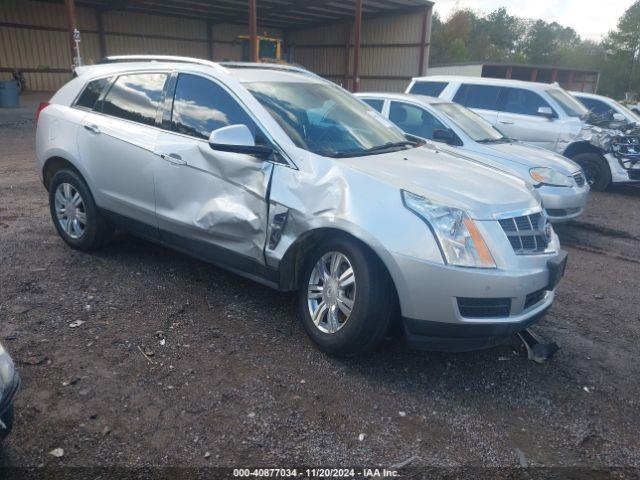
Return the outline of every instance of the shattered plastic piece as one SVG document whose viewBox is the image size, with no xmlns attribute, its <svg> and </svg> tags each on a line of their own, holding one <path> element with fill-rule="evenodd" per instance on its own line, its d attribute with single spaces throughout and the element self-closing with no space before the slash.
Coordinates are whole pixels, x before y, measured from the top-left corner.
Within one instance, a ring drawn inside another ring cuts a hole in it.
<svg viewBox="0 0 640 480">
<path fill-rule="evenodd" d="M 389 467 L 389 470 L 399 470 L 414 462 L 423 460 L 418 456 L 413 456 L 401 462 L 395 464 Z"/>
<path fill-rule="evenodd" d="M 539 337 L 534 334 L 528 327 L 517 334 L 527 349 L 528 355 L 528 359 L 540 364 L 544 363 L 547 360 L 552 357 L 555 352 L 560 348 L 555 342 L 545 342 Z"/>
<path fill-rule="evenodd" d="M 358 437 L 358 439 L 361 443 L 364 440 L 365 436 L 365 434 L 364 433 L 360 433 Z"/>
<path fill-rule="evenodd" d="M 64 450 L 61 448 L 56 448 L 49 452 L 49 454 L 57 458 L 60 458 L 64 456 Z"/>
<path fill-rule="evenodd" d="M 76 320 L 72 322 L 69 325 L 70 328 L 76 328 L 80 326 L 86 322 L 81 320 L 80 320 Z"/>
<path fill-rule="evenodd" d="M 525 455 L 520 449 L 516 448 L 516 452 L 518 459 L 519 464 L 521 468 L 528 468 L 528 462 Z"/>
</svg>

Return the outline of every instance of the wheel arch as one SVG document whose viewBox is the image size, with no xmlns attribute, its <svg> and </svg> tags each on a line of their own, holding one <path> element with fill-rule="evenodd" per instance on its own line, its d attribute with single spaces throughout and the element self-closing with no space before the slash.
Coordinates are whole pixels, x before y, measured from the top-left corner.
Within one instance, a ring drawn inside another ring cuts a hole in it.
<svg viewBox="0 0 640 480">
<path fill-rule="evenodd" d="M 604 155 L 603 151 L 585 140 L 586 141 L 582 141 L 571 143 L 563 153 L 565 157 L 572 159 L 576 156 L 583 153 L 596 153 L 600 155 Z"/>
<path fill-rule="evenodd" d="M 68 168 L 75 172 L 87 183 L 86 177 L 83 174 L 72 162 L 65 158 L 60 156 L 50 156 L 44 163 L 42 169 L 42 177 L 45 188 L 49 190 L 51 182 L 55 174 L 60 170 Z"/>
<path fill-rule="evenodd" d="M 292 291 L 297 289 L 307 256 L 317 244 L 325 240 L 339 236 L 346 238 L 360 245 L 380 262 L 389 276 L 389 279 L 393 288 L 394 301 L 399 305 L 399 299 L 398 288 L 391 269 L 383 257 L 376 248 L 352 234 L 342 229 L 330 227 L 319 227 L 304 233 L 289 246 L 282 259 L 279 266 L 280 276 L 279 282 L 281 291 Z"/>
</svg>

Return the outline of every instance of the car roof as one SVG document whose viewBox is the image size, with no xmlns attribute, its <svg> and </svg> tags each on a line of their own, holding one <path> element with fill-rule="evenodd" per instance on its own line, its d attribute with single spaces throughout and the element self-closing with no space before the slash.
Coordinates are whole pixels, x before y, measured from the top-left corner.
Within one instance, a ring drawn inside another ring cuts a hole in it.
<svg viewBox="0 0 640 480">
<path fill-rule="evenodd" d="M 440 98 L 416 94 L 399 93 L 381 92 L 361 92 L 356 94 L 357 97 L 381 97 L 386 99 L 397 100 L 417 101 L 421 103 L 429 105 L 438 104 L 453 103 L 451 102 Z"/>
<path fill-rule="evenodd" d="M 546 90 L 552 88 L 560 88 L 557 83 L 546 83 L 534 82 L 510 79 L 480 77 L 451 75 L 438 75 L 434 76 L 416 77 L 413 80 L 417 82 L 425 81 L 444 82 L 458 82 L 485 85 L 506 86 L 526 88 L 536 90 Z"/>
<path fill-rule="evenodd" d="M 212 69 L 219 75 L 227 75 L 241 82 L 261 81 L 304 82 L 317 83 L 326 81 L 313 73 L 299 66 L 276 64 L 240 62 L 216 62 L 188 57 L 132 55 L 128 56 L 107 57 L 100 64 L 76 67 L 75 74 L 80 77 L 96 77 L 124 72 L 141 71 L 171 70 L 210 73 Z"/>
</svg>

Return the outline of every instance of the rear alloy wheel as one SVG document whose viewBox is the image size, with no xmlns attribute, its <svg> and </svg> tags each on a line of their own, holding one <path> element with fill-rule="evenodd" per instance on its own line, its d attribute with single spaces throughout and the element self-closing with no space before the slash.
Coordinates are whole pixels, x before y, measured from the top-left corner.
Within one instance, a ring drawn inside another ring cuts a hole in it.
<svg viewBox="0 0 640 480">
<path fill-rule="evenodd" d="M 82 178 L 76 171 L 69 169 L 64 169 L 57 172 L 53 177 L 49 186 L 49 199 L 51 216 L 56 229 L 61 237 L 70 247 L 80 250 L 93 250 L 102 246 L 113 238 L 114 230 L 101 215 L 86 184 Z"/>
<path fill-rule="evenodd" d="M 346 237 L 339 237 L 321 243 L 308 257 L 300 281 L 298 309 L 301 321 L 307 333 L 322 351 L 337 356 L 353 356 L 367 352 L 376 348 L 390 329 L 392 317 L 392 309 L 395 299 L 393 286 L 388 273 L 382 263 L 368 248 L 356 241 Z"/>
<path fill-rule="evenodd" d="M 591 153 L 581 153 L 572 158 L 572 160 L 582 167 L 586 178 L 592 189 L 596 191 L 603 191 L 611 184 L 611 172 L 607 160 L 600 154 L 593 152 Z"/>
<path fill-rule="evenodd" d="M 86 230 L 87 218 L 85 203 L 80 193 L 69 183 L 60 183 L 57 188 L 54 196 L 56 217 L 59 225 L 69 237 L 76 240 L 80 239 Z"/>
</svg>

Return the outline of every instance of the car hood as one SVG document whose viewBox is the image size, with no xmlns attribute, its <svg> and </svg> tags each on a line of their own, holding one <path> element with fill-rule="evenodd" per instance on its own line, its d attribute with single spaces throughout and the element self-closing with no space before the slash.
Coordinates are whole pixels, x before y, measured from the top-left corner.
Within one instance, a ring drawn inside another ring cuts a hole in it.
<svg viewBox="0 0 640 480">
<path fill-rule="evenodd" d="M 513 164 L 529 168 L 538 167 L 547 167 L 552 168 L 561 173 L 568 176 L 581 169 L 578 165 L 572 161 L 560 155 L 549 150 L 522 142 L 503 142 L 505 143 L 483 144 L 481 153 L 495 159 L 500 161 L 510 171 L 509 164 Z"/>
<path fill-rule="evenodd" d="M 538 193 L 527 183 L 516 177 L 491 167 L 469 161 L 466 157 L 452 153 L 447 153 L 428 145 L 421 147 L 391 153 L 341 159 L 344 165 L 395 186 L 400 190 L 406 190 L 425 197 L 434 202 L 463 209 L 473 218 L 479 220 L 492 220 L 498 215 L 540 207 L 540 198 Z"/>
</svg>

